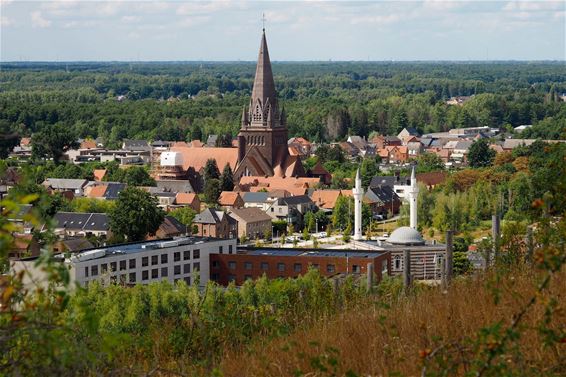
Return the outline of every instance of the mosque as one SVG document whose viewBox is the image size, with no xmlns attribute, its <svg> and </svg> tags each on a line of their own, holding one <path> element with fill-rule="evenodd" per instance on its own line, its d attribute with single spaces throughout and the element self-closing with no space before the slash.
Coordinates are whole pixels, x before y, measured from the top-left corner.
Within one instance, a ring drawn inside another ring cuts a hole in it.
<svg viewBox="0 0 566 377">
<path fill-rule="evenodd" d="M 411 275 L 418 280 L 440 280 L 442 262 L 446 254 L 446 245 L 439 243 L 434 240 L 426 241 L 417 229 L 417 213 L 419 189 L 417 185 L 415 167 L 413 165 L 410 184 L 405 190 L 410 207 L 410 225 L 397 228 L 385 240 L 364 240 L 362 236 L 362 206 L 363 190 L 360 175 L 358 170 L 353 191 L 355 216 L 354 221 L 354 233 L 352 245 L 355 249 L 379 252 L 387 251 L 391 252 L 391 275 L 400 275 L 403 271 L 403 250 L 409 250 L 411 258 Z"/>
</svg>

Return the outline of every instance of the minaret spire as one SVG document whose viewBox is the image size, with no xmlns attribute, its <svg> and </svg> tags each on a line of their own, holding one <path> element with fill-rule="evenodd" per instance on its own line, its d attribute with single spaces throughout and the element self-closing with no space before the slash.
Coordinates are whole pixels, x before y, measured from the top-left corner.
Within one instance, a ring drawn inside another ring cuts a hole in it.
<svg viewBox="0 0 566 377">
<path fill-rule="evenodd" d="M 356 174 L 355 183 L 355 188 L 353 189 L 354 203 L 354 235 L 353 239 L 357 241 L 362 239 L 362 201 L 363 193 L 362 182 L 360 176 L 360 172 L 359 167 Z"/>
<path fill-rule="evenodd" d="M 408 191 L 408 196 L 410 207 L 410 227 L 417 230 L 417 220 L 418 219 L 417 212 L 417 204 L 419 189 L 417 184 L 416 173 L 416 169 L 413 164 L 411 175 L 411 182 Z"/>
</svg>

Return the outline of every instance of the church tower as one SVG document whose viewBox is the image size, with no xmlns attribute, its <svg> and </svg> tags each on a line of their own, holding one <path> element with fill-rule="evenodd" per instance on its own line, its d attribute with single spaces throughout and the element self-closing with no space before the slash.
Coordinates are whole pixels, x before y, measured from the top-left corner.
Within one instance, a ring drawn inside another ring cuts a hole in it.
<svg viewBox="0 0 566 377">
<path fill-rule="evenodd" d="M 279 108 L 269 55 L 266 37 L 264 28 L 261 41 L 252 93 L 248 107 L 242 110 L 241 128 L 238 137 L 238 163 L 234 175 L 238 179 L 244 176 L 304 176 L 304 170 L 299 160 L 289 155 L 287 143 L 288 133 L 286 126 L 284 110 Z"/>
</svg>

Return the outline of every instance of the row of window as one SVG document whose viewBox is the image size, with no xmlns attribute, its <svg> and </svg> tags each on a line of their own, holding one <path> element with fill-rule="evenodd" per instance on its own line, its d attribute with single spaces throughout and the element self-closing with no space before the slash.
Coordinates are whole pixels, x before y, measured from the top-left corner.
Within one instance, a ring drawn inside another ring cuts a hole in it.
<svg viewBox="0 0 566 377">
<path fill-rule="evenodd" d="M 93 265 L 91 266 L 84 266 L 84 273 L 85 277 L 89 277 L 89 271 L 91 276 L 99 276 L 99 265 Z M 110 264 L 104 263 L 100 265 L 100 273 L 103 274 L 108 272 L 108 268 L 110 265 L 110 272 L 118 271 L 116 268 L 117 262 L 111 262 Z M 126 260 L 124 260 L 119 262 L 120 271 L 126 270 Z M 136 263 L 136 259 L 130 259 L 129 262 L 130 269 L 135 269 Z M 180 274 L 181 265 L 174 265 L 175 274 Z M 200 270 L 200 262 L 193 263 L 193 268 L 196 270 Z M 182 265 L 184 269 L 188 269 L 189 270 L 183 273 L 187 273 L 190 272 L 190 263 Z M 142 257 L 142 268 L 149 265 L 143 260 L 149 257 Z M 162 254 L 161 257 L 162 263 L 167 263 L 167 258 L 163 259 L 163 255 L 167 256 L 166 254 Z M 159 263 L 153 263 L 154 257 L 156 258 L 159 256 L 152 256 L 152 266 Z M 161 271 L 167 271 L 168 267 L 163 267 Z M 135 272 L 131 272 L 130 276 L 134 275 L 135 277 Z M 174 258 L 175 261 L 180 261 L 180 257 L 179 259 Z M 155 269 L 151 271 L 158 271 Z M 161 276 L 167 276 L 166 274 Z M 180 271 L 177 273 L 176 271 Z"/>
<path fill-rule="evenodd" d="M 118 266 L 120 271 L 128 270 L 127 266 L 131 269 L 136 269 L 136 258 L 131 258 L 133 259 L 118 261 L 120 262 L 102 263 L 100 266 L 100 272 L 105 274 L 110 266 L 110 272 L 114 272 L 118 271 Z M 151 265 L 158 265 L 160 260 L 162 265 L 168 263 L 168 254 L 162 254 L 160 255 L 155 255 L 151 256 Z M 183 260 L 191 260 L 191 251 L 186 249 L 183 253 Z M 149 264 L 150 256 L 146 256 L 142 258 L 142 267 L 147 267 Z M 92 266 L 90 271 L 92 276 L 97 276 L 99 272 L 98 266 Z M 196 248 L 193 252 L 193 259 L 200 259 L 200 250 Z M 181 252 L 174 252 L 174 261 L 177 262 L 181 260 Z M 89 271 L 88 267 L 85 267 L 85 276 L 89 277 Z"/>
<path fill-rule="evenodd" d="M 293 263 L 293 272 L 303 272 L 303 267 L 301 263 Z M 281 262 L 277 263 L 277 269 L 280 273 L 286 271 L 287 267 L 288 266 L 284 263 Z M 326 272 L 331 273 L 335 273 L 336 269 L 334 264 L 326 264 Z M 228 261 L 228 268 L 231 270 L 237 270 L 237 261 Z M 265 271 L 269 270 L 269 262 L 260 262 L 260 269 Z M 244 270 L 248 270 L 248 271 L 253 269 L 253 262 L 244 262 Z M 352 273 L 360 273 L 362 268 L 358 265 L 352 265 Z M 219 261 L 212 261 L 212 268 L 219 268 L 220 266 Z M 320 268 L 319 264 L 310 264 L 311 267 L 316 268 Z"/>
<path fill-rule="evenodd" d="M 169 267 L 162 267 L 149 270 L 141 270 L 141 280 L 143 281 L 148 280 L 151 272 L 151 279 L 156 279 L 160 277 L 164 278 L 169 276 Z M 173 266 L 173 274 L 176 275 L 187 274 L 191 272 L 191 263 L 185 263 L 187 264 Z M 136 283 L 136 272 L 132 272 L 128 274 L 129 279 L 128 282 L 132 283 Z M 200 271 L 200 262 L 195 262 L 192 266 L 194 272 Z M 97 266 L 91 266 L 93 272 L 92 277 L 97 275 Z M 126 274 L 120 274 L 119 277 L 121 282 L 126 282 L 125 280 Z M 116 280 L 117 276 L 110 276 L 111 281 Z M 86 272 L 87 267 L 85 267 Z"/>
</svg>

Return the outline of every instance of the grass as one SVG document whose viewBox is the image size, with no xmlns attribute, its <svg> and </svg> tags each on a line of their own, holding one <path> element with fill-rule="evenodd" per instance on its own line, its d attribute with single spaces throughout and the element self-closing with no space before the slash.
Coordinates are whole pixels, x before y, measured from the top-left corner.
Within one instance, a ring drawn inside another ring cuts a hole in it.
<svg viewBox="0 0 566 377">
<path fill-rule="evenodd" d="M 518 375 L 528 376 L 555 375 L 566 375 L 566 340 L 547 348 L 536 327 L 544 317 L 544 304 L 552 297 L 559 303 L 548 326 L 564 331 L 566 322 L 566 272 L 564 268 L 553 278 L 549 290 L 538 296 L 536 292 L 536 282 L 541 277 L 528 270 L 517 271 L 505 275 L 498 283 L 494 274 L 456 280 L 448 291 L 435 288 L 421 288 L 419 292 L 409 297 L 390 295 L 339 315 L 319 321 L 316 325 L 295 332 L 286 337 L 273 340 L 257 339 L 252 347 L 228 352 L 223 358 L 220 369 L 224 376 L 282 376 L 305 375 L 311 376 L 346 375 L 388 376 L 393 375 L 414 376 L 421 375 L 425 355 L 443 344 L 467 338 L 472 342 L 477 339 L 479 330 L 500 321 L 505 326 L 509 326 L 514 315 L 520 312 L 532 296 L 537 296 L 537 303 L 527 313 L 522 322 L 522 335 L 515 343 L 517 347 L 514 352 L 502 355 L 503 362 Z M 465 375 L 465 367 L 461 364 L 453 369 L 445 369 L 446 374 L 434 374 L 434 368 L 428 370 L 429 375 Z M 477 350 L 468 349 L 463 357 L 468 363 L 478 359 Z M 500 301 L 495 303 L 494 288 L 499 293 Z M 490 375 L 511 375 L 495 373 Z"/>
</svg>

